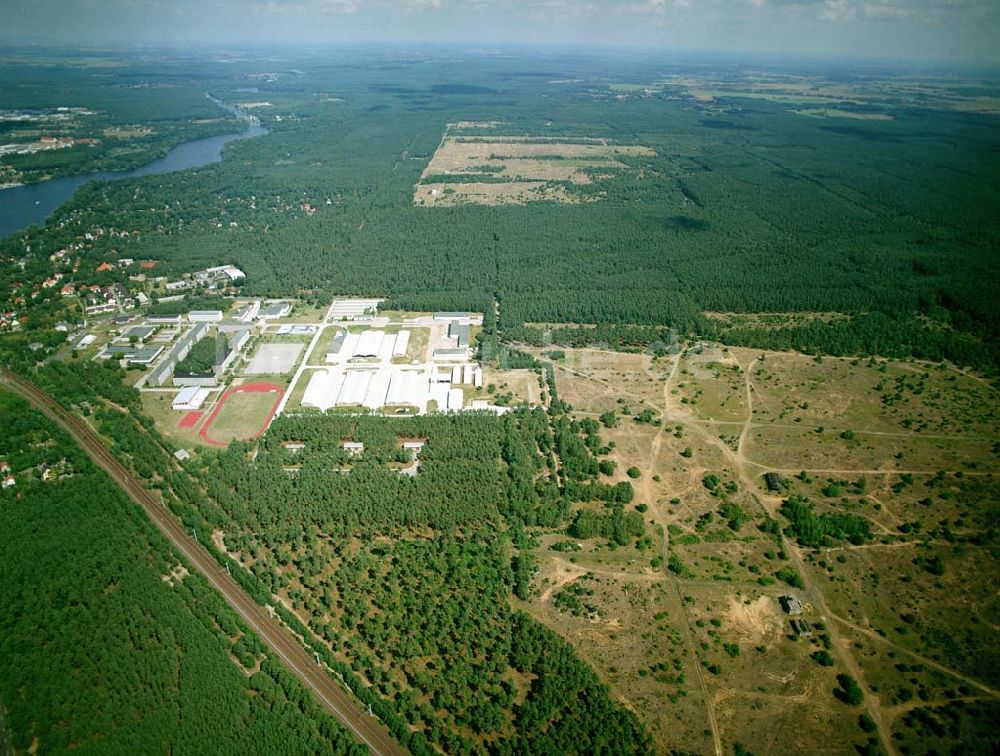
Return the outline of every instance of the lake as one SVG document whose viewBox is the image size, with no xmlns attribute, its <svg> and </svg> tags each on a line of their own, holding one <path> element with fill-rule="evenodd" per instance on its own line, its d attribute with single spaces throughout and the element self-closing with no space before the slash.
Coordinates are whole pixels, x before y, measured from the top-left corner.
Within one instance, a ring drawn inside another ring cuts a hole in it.
<svg viewBox="0 0 1000 756">
<path fill-rule="evenodd" d="M 42 225 L 51 214 L 69 199 L 81 185 L 93 180 L 115 180 L 162 174 L 199 167 L 221 161 L 223 147 L 231 141 L 259 136 L 268 133 L 257 120 L 235 107 L 210 97 L 216 104 L 248 122 L 249 126 L 245 132 L 215 136 L 183 143 L 173 148 L 163 157 L 138 168 L 122 172 L 103 171 L 80 176 L 53 179 L 48 181 L 0 190 L 0 238 L 4 238 L 33 224 Z"/>
</svg>

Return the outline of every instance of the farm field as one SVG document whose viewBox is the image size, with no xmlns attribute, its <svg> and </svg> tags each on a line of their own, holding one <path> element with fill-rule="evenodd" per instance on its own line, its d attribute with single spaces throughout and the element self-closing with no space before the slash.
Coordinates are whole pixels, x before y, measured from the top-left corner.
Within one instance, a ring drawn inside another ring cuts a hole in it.
<svg viewBox="0 0 1000 756">
<path fill-rule="evenodd" d="M 648 725 L 660 749 L 711 750 L 712 740 L 758 753 L 800 753 L 822 742 L 863 746 L 873 737 L 898 746 L 913 742 L 932 720 L 941 743 L 956 742 L 957 732 L 983 739 L 984 718 L 996 707 L 1000 658 L 990 644 L 997 623 L 991 538 L 1000 497 L 1000 461 L 989 438 L 995 423 L 995 391 L 976 376 L 954 369 L 880 360 L 814 360 L 801 355 L 698 344 L 677 356 L 656 357 L 568 348 L 531 350 L 553 368 L 559 397 L 576 417 L 597 419 L 611 466 L 608 482 L 631 481 L 636 493 L 633 505 L 658 536 L 636 548 L 545 532 L 536 551 L 540 563 L 528 611 L 572 642 Z M 792 511 L 852 529 L 858 535 L 816 537 Z M 839 674 L 854 677 L 865 692 L 862 705 L 844 703 Z M 790 618 L 778 598 L 790 592 L 802 599 L 804 614 Z M 769 491 L 762 473 L 778 470 L 782 490 Z M 858 726 L 863 716 L 882 725 L 869 730 Z"/>
<path fill-rule="evenodd" d="M 592 174 L 607 179 L 630 168 L 620 159 L 655 156 L 655 151 L 645 146 L 615 144 L 606 139 L 582 138 L 570 142 L 554 137 L 501 136 L 476 134 L 476 124 L 459 124 L 459 130 L 468 135 L 454 136 L 449 133 L 455 124 L 450 124 L 439 146 L 421 176 L 416 188 L 414 204 L 418 206 L 451 206 L 469 203 L 487 205 L 519 205 L 534 201 L 545 200 L 567 203 L 585 201 L 585 197 L 574 192 L 571 187 L 592 184 Z M 493 131 L 493 124 L 483 126 Z"/>
</svg>

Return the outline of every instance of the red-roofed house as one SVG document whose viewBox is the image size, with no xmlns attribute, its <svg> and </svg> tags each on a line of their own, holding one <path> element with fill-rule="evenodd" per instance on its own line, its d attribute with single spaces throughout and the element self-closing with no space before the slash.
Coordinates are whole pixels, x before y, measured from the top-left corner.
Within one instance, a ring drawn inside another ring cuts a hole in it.
<svg viewBox="0 0 1000 756">
<path fill-rule="evenodd" d="M 102 262 L 95 270 L 99 273 L 114 270 L 115 266 L 107 262 Z"/>
</svg>

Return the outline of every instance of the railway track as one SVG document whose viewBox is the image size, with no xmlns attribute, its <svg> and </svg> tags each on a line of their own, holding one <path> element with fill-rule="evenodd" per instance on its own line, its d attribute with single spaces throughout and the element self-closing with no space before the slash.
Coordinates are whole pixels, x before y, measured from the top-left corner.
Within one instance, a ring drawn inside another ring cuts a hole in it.
<svg viewBox="0 0 1000 756">
<path fill-rule="evenodd" d="M 0 368 L 0 387 L 19 395 L 65 430 L 100 468 L 105 470 L 111 477 L 148 516 L 166 538 L 208 581 L 282 662 L 316 697 L 319 702 L 374 754 L 389 756 L 408 753 L 389 734 L 381 723 L 362 709 L 359 703 L 327 674 L 324 667 L 318 665 L 290 631 L 250 597 L 242 588 L 183 527 L 166 507 L 129 472 L 106 447 L 99 436 L 89 425 L 66 410 L 50 396 L 28 380 L 4 368 Z"/>
</svg>

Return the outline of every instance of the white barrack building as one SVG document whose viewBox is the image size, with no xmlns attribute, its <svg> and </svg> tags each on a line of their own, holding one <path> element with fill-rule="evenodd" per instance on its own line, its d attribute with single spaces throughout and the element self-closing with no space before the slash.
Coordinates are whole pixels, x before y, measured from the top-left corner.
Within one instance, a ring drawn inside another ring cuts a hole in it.
<svg viewBox="0 0 1000 756">
<path fill-rule="evenodd" d="M 209 390 L 196 386 L 191 386 L 183 389 L 176 394 L 172 403 L 172 409 L 178 411 L 194 411 L 200 408 L 209 395 Z"/>
<path fill-rule="evenodd" d="M 349 298 L 334 300 L 329 313 L 330 321 L 347 320 L 357 320 L 370 319 L 377 311 L 378 306 L 382 299 Z"/>
</svg>

